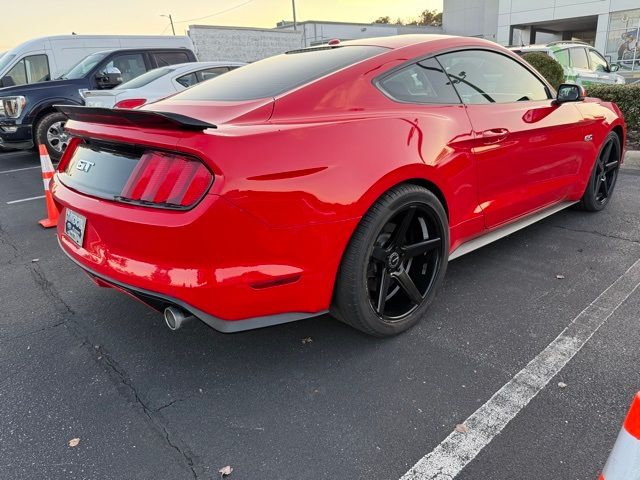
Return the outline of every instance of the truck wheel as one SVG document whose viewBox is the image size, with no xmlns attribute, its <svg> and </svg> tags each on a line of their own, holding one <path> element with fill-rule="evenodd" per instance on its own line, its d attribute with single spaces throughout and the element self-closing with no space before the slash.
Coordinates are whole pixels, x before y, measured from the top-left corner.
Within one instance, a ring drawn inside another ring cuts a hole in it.
<svg viewBox="0 0 640 480">
<path fill-rule="evenodd" d="M 59 112 L 54 112 L 46 115 L 40 120 L 36 127 L 35 134 L 36 143 L 45 145 L 50 156 L 53 161 L 59 161 L 70 140 L 69 134 L 64 130 L 64 126 L 67 120 L 66 116 Z"/>
</svg>

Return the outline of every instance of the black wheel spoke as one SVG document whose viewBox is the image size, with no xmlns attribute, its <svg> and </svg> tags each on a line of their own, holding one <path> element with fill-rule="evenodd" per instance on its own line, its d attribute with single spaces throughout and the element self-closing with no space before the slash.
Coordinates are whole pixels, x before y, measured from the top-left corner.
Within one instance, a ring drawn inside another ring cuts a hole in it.
<svg viewBox="0 0 640 480">
<path fill-rule="evenodd" d="M 386 250 L 381 247 L 375 246 L 372 253 L 372 258 L 377 261 L 382 263 L 386 263 L 387 259 L 388 253 Z"/>
<path fill-rule="evenodd" d="M 402 250 L 405 255 L 409 257 L 415 257 L 434 250 L 440 247 L 441 243 L 441 239 L 439 238 L 425 240 L 414 244 L 404 246 Z"/>
<path fill-rule="evenodd" d="M 416 209 L 415 205 L 406 210 L 406 212 L 396 227 L 391 237 L 390 244 L 398 247 L 402 247 L 406 241 L 406 236 L 410 226 L 415 214 Z"/>
<path fill-rule="evenodd" d="M 389 287 L 391 283 L 391 277 L 386 268 L 381 269 L 381 276 L 379 284 L 377 305 L 376 309 L 379 315 L 383 316 L 387 298 Z"/>
<path fill-rule="evenodd" d="M 604 169 L 606 173 L 608 173 L 614 170 L 618 167 L 619 163 L 618 161 L 613 161 L 608 163 L 607 163 Z"/>
<path fill-rule="evenodd" d="M 602 192 L 605 198 L 607 198 L 609 194 L 609 186 L 606 178 L 603 178 L 601 183 L 602 183 Z"/>
<path fill-rule="evenodd" d="M 610 158 L 610 157 L 613 146 L 613 142 L 609 141 L 603 150 L 601 157 L 603 165 L 604 163 L 605 165 Z"/>
<path fill-rule="evenodd" d="M 405 270 L 401 270 L 401 271 L 393 274 L 393 277 L 398 283 L 402 289 L 408 296 L 414 304 L 418 305 L 422 302 L 423 298 L 419 291 L 414 282 L 409 275 Z"/>
</svg>

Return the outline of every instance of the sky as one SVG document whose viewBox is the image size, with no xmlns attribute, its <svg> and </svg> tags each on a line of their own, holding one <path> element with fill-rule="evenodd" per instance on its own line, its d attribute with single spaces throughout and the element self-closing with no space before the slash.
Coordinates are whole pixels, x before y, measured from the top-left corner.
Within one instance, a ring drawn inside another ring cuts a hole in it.
<svg viewBox="0 0 640 480">
<path fill-rule="evenodd" d="M 176 25 L 176 34 L 183 34 L 189 24 L 227 25 L 266 27 L 274 27 L 278 21 L 292 19 L 291 0 L 110 0 L 103 2 L 92 0 L 0 0 L 1 7 L 0 52 L 7 50 L 31 38 L 75 32 L 79 34 L 170 34 L 169 20 L 161 14 L 172 14 Z M 369 23 L 382 16 L 389 16 L 393 19 L 416 17 L 426 9 L 442 10 L 442 0 L 296 0 L 297 20 L 325 20 Z"/>
</svg>

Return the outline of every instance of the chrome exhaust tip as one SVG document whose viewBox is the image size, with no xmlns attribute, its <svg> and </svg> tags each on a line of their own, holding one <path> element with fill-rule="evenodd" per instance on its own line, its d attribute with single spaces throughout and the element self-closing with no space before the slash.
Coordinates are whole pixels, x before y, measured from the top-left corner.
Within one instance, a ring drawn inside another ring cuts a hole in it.
<svg viewBox="0 0 640 480">
<path fill-rule="evenodd" d="M 167 326 L 170 330 L 175 331 L 179 329 L 186 323 L 195 318 L 187 312 L 177 307 L 169 306 L 164 309 L 164 319 Z"/>
</svg>

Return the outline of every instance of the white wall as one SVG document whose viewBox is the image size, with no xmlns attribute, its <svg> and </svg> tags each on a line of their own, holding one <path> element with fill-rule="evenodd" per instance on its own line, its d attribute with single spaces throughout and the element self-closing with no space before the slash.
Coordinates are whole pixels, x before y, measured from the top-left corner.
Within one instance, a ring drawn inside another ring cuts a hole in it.
<svg viewBox="0 0 640 480">
<path fill-rule="evenodd" d="M 199 61 L 212 61 L 225 60 L 251 62 L 299 48 L 303 45 L 302 38 L 302 32 L 296 31 L 252 28 L 213 26 L 206 26 L 190 25 L 188 34 L 192 38 Z"/>
<path fill-rule="evenodd" d="M 445 0 L 443 11 L 443 30 L 447 34 L 480 37 L 495 41 L 496 37 L 498 22 L 498 14 L 499 0 Z"/>
</svg>

